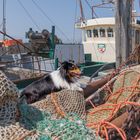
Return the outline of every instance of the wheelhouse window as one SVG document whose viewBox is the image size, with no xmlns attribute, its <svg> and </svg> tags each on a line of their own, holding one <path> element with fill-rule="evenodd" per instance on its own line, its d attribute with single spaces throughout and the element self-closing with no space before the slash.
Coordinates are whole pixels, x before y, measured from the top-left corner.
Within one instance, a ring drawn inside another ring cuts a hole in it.
<svg viewBox="0 0 140 140">
<path fill-rule="evenodd" d="M 108 28 L 107 31 L 108 38 L 109 37 L 113 37 L 114 36 L 113 33 L 113 29 L 112 28 Z"/>
<path fill-rule="evenodd" d="M 100 31 L 100 37 L 105 37 L 105 29 L 101 28 Z"/>
<path fill-rule="evenodd" d="M 87 37 L 91 38 L 92 37 L 92 33 L 91 30 L 87 30 Z"/>
<path fill-rule="evenodd" d="M 97 29 L 93 29 L 93 35 L 94 37 L 98 37 L 98 30 Z"/>
</svg>

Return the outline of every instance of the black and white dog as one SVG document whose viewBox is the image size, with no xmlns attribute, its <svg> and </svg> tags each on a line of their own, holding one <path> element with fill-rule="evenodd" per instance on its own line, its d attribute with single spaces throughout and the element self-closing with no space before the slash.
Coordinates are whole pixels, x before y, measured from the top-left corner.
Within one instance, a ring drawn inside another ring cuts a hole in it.
<svg viewBox="0 0 140 140">
<path fill-rule="evenodd" d="M 64 61 L 61 65 L 57 70 L 50 73 L 37 81 L 34 82 L 25 88 L 21 93 L 21 97 L 24 96 L 26 97 L 27 103 L 29 103 L 29 104 L 39 100 L 41 98 L 46 95 L 51 94 L 49 93 L 59 91 L 63 89 L 68 89 L 82 91 L 84 90 L 80 87 L 80 85 L 77 81 L 78 78 L 80 77 L 81 73 L 80 69 L 74 64 L 75 63 Z"/>
</svg>

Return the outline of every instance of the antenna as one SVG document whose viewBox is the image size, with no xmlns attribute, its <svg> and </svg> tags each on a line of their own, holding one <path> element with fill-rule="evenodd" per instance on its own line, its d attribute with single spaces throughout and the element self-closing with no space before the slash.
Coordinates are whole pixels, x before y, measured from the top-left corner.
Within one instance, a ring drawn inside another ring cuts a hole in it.
<svg viewBox="0 0 140 140">
<path fill-rule="evenodd" d="M 3 0 L 3 32 L 6 33 L 6 0 Z M 5 40 L 5 33 L 3 36 L 3 40 Z"/>
</svg>

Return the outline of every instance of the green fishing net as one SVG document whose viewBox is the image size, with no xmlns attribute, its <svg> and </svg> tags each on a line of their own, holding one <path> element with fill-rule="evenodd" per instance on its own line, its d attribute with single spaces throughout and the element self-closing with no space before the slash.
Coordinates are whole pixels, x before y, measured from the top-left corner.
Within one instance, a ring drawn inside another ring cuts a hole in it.
<svg viewBox="0 0 140 140">
<path fill-rule="evenodd" d="M 26 104 L 20 104 L 19 107 L 21 114 L 20 123 L 23 124 L 26 129 L 31 130 L 36 130 L 37 134 L 38 132 L 38 136 L 37 140 L 51 140 L 55 139 L 62 140 L 100 140 L 100 138 L 96 136 L 95 135 L 92 130 L 88 129 L 85 125 L 85 121 L 82 120 L 78 115 L 73 113 L 69 114 L 64 118 L 60 119 L 52 119 L 51 115 L 50 113 L 41 111 L 34 107 Z M 33 138 L 29 136 L 25 139 L 28 140 L 32 140 Z"/>
</svg>

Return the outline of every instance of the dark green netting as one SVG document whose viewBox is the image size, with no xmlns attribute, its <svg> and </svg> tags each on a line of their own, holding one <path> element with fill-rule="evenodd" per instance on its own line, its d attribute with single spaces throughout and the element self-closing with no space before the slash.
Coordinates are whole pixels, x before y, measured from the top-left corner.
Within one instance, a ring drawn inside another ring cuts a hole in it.
<svg viewBox="0 0 140 140">
<path fill-rule="evenodd" d="M 57 138 L 61 140 L 100 140 L 100 138 L 95 136 L 95 135 L 92 130 L 88 129 L 85 125 L 85 121 L 81 120 L 76 114 L 69 114 L 64 118 L 55 120 L 51 118 L 51 114 L 39 110 L 32 106 L 25 104 L 20 104 L 19 107 L 21 114 L 21 116 L 20 123 L 23 124 L 26 129 L 32 130 L 36 130 L 38 134 L 39 134 L 37 139 L 40 140 L 50 140 L 54 138 Z M 32 139 L 31 137 L 27 137 L 27 140 L 31 140 Z"/>
</svg>

